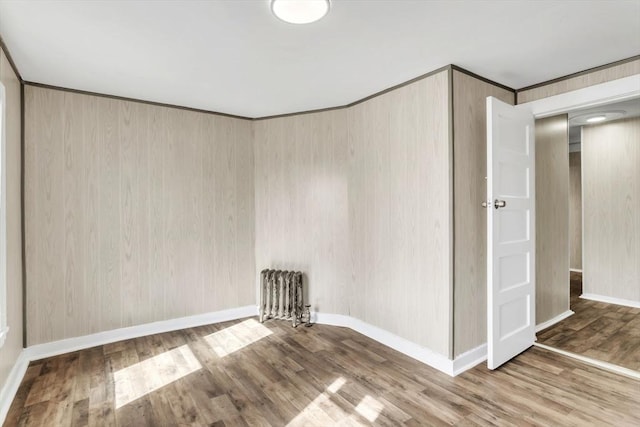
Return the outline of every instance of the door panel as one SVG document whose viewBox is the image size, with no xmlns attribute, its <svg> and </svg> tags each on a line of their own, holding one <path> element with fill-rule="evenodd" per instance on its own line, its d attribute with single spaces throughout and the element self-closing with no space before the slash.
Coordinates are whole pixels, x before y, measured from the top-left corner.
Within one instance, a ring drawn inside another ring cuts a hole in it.
<svg viewBox="0 0 640 427">
<path fill-rule="evenodd" d="M 517 109 L 490 96 L 487 100 L 487 167 L 488 275 L 488 367 L 494 369 L 531 346 L 535 339 L 535 233 L 534 120 L 531 114 Z"/>
</svg>

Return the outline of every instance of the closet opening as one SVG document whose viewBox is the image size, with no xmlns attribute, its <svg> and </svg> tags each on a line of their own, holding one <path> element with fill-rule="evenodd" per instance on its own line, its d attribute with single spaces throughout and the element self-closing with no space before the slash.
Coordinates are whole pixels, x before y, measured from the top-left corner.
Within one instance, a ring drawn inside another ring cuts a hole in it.
<svg viewBox="0 0 640 427">
<path fill-rule="evenodd" d="M 557 176 L 568 178 L 568 210 L 567 229 L 557 231 L 568 248 L 569 271 L 557 273 L 567 278 L 560 292 L 568 292 L 569 311 L 566 318 L 537 332 L 537 343 L 563 351 L 640 373 L 640 255 L 640 97 L 629 100 L 571 111 L 566 114 L 568 146 L 564 154 L 558 147 L 559 156 L 566 155 L 566 170 L 560 170 Z M 559 261 L 548 265 L 553 269 L 563 263 Z M 557 209 L 560 216 L 563 209 Z M 557 188 L 564 187 L 558 182 Z"/>
</svg>

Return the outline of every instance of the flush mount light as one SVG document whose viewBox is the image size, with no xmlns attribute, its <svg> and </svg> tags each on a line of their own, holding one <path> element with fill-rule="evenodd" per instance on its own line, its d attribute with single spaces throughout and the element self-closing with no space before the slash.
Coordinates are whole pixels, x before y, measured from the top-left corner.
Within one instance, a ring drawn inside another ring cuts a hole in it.
<svg viewBox="0 0 640 427">
<path fill-rule="evenodd" d="M 283 21 L 294 24 L 305 24 L 317 21 L 324 17 L 328 12 L 330 8 L 330 0 L 271 0 L 271 9 L 274 15 Z"/>
<path fill-rule="evenodd" d="M 591 117 L 587 119 L 586 118 L 586 122 L 591 123 L 595 123 L 600 122 L 606 120 L 606 117 L 602 115 L 598 115 L 598 116 Z"/>
<path fill-rule="evenodd" d="M 570 126 L 580 126 L 599 123 L 606 121 L 616 120 L 623 117 L 627 115 L 627 111 L 623 110 L 599 110 L 585 113 L 573 116 L 570 116 Z"/>
</svg>

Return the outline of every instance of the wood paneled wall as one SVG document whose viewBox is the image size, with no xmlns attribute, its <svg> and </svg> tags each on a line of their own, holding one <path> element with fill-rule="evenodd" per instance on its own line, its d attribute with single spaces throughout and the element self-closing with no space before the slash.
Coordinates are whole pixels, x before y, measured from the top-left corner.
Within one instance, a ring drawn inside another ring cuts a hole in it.
<svg viewBox="0 0 640 427">
<path fill-rule="evenodd" d="M 570 180 L 569 193 L 570 203 L 569 207 L 570 211 L 569 223 L 570 233 L 570 240 L 569 244 L 570 250 L 570 269 L 582 270 L 582 194 L 581 171 L 581 152 L 573 152 L 569 154 L 569 170 Z"/>
<path fill-rule="evenodd" d="M 123 327 L 251 304 L 255 299 L 253 152 L 251 122 L 236 119 L 132 102 L 27 86 L 25 90 L 26 126 L 26 242 L 28 341 L 31 345 Z"/>
<path fill-rule="evenodd" d="M 636 59 L 631 61 L 586 73 L 570 78 L 522 91 L 518 91 L 517 102 L 521 104 L 564 93 L 613 80 L 619 79 L 640 73 L 640 59 Z"/>
<path fill-rule="evenodd" d="M 584 242 L 583 289 L 585 293 L 640 302 L 640 118 L 632 118 L 599 125 L 584 126 L 582 133 L 583 199 Z"/>
<path fill-rule="evenodd" d="M 315 310 L 326 313 L 348 314 L 445 355 L 449 354 L 451 277 L 450 268 L 451 240 L 449 127 L 448 112 L 448 72 L 444 71 L 346 109 L 259 121 L 255 123 L 256 183 L 256 267 L 299 268 L 307 272 L 310 302 Z"/>
<path fill-rule="evenodd" d="M 22 349 L 23 337 L 22 262 L 22 239 L 21 226 L 22 222 L 21 207 L 21 107 L 20 82 L 10 65 L 4 51 L 0 48 L 0 81 L 5 86 L 6 102 L 6 153 L 6 221 L 7 253 L 6 257 L 7 309 L 7 324 L 10 328 L 5 342 L 0 351 L 0 384 L 4 384 Z"/>
<path fill-rule="evenodd" d="M 349 128 L 349 217 L 351 243 L 352 281 L 349 298 L 351 315 L 447 356 L 450 351 L 452 289 L 451 260 L 452 252 L 451 167 L 448 101 L 449 77 L 445 71 L 356 105 L 347 111 Z"/>
<path fill-rule="evenodd" d="M 568 115 L 562 115 L 536 120 L 535 127 L 536 183 L 536 324 L 547 321 L 569 310 L 569 170 Z"/>
<path fill-rule="evenodd" d="M 326 112 L 300 115 L 258 121 L 254 123 L 255 149 L 256 262 L 258 272 L 264 268 L 291 269 L 304 272 L 305 290 L 309 291 L 306 297 L 314 310 L 331 313 L 348 314 L 348 288 L 350 280 L 349 264 L 351 257 L 349 244 L 347 142 L 347 119 L 345 110 L 334 110 Z"/>
<path fill-rule="evenodd" d="M 486 342 L 486 327 L 487 311 L 486 301 L 487 241 L 486 233 L 487 225 L 486 210 L 481 207 L 481 202 L 486 199 L 486 154 L 487 150 L 486 137 L 486 97 L 493 96 L 510 104 L 514 104 L 515 98 L 514 93 L 455 70 L 453 74 L 454 177 L 454 213 L 455 235 L 454 268 L 455 275 L 454 292 L 454 355 L 457 356 Z"/>
<path fill-rule="evenodd" d="M 27 86 L 26 155 L 28 341 L 29 345 L 153 321 L 251 304 L 256 300 L 256 268 L 288 268 L 306 271 L 310 304 L 320 312 L 350 315 L 446 355 L 458 355 L 486 342 L 486 216 L 480 205 L 486 194 L 485 98 L 491 95 L 513 104 L 515 98 L 509 91 L 460 72 L 447 70 L 344 109 L 248 122 L 232 118 Z M 568 262 L 551 254 L 561 250 L 557 208 L 565 188 L 539 169 L 539 198 L 539 221 L 551 223 L 539 237 L 537 321 L 541 322 L 568 309 Z M 521 103 L 636 73 L 640 60 L 519 93 Z M 551 142 L 539 144 L 538 165 L 552 168 L 566 157 Z M 564 275 L 562 297 L 557 284 Z"/>
</svg>

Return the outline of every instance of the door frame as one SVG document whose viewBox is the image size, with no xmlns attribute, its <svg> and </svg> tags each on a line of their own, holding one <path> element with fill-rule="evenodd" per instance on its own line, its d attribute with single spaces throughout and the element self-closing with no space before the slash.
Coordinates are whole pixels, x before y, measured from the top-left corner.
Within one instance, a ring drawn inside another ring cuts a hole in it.
<svg viewBox="0 0 640 427">
<path fill-rule="evenodd" d="M 536 119 L 542 118 L 569 112 L 573 110 L 632 99 L 640 96 L 640 74 L 636 74 L 631 76 L 599 84 L 526 103 L 516 105 L 515 107 L 521 109 L 525 109 L 531 112 Z"/>
<path fill-rule="evenodd" d="M 640 97 L 640 74 L 636 74 L 631 76 L 595 85 L 526 103 L 516 105 L 515 107 L 519 109 L 523 109 L 532 113 L 535 119 L 543 118 L 570 112 L 574 110 L 622 101 Z M 537 286 L 533 293 L 537 292 Z"/>
</svg>

